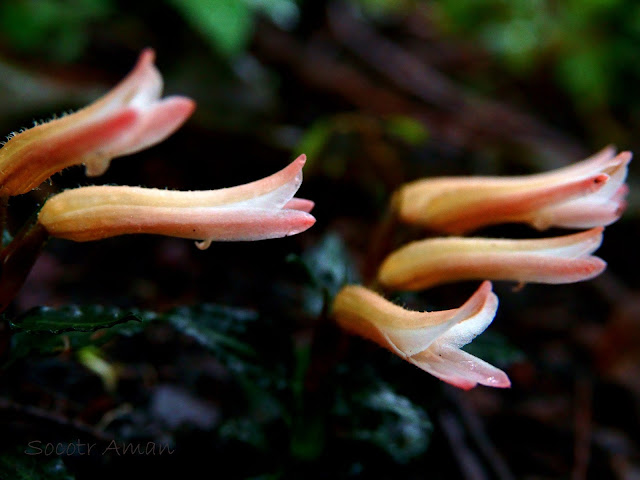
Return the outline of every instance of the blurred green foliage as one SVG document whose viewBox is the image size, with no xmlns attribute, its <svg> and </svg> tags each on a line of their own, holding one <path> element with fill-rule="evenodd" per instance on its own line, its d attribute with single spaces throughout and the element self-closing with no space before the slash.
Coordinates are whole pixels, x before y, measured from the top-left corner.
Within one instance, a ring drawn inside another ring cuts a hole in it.
<svg viewBox="0 0 640 480">
<path fill-rule="evenodd" d="M 293 25 L 297 19 L 298 11 L 296 4 L 291 0 L 167 0 L 184 18 L 218 53 L 228 57 L 236 56 L 244 51 L 252 37 L 255 15 L 261 13 L 269 17 L 273 22 L 282 27 L 288 27 Z"/>
<path fill-rule="evenodd" d="M 77 59 L 79 55 L 83 53 L 89 42 L 91 25 L 104 19 L 115 12 L 112 0 L 13 0 L 0 2 L 0 31 L 2 36 L 7 38 L 15 50 L 24 53 L 38 53 L 52 58 L 61 62 L 69 62 Z"/>
<path fill-rule="evenodd" d="M 467 39 L 474 38 L 485 48 L 494 54 L 511 73 L 524 77 L 542 69 L 549 69 L 557 82 L 574 100 L 579 109 L 597 108 L 611 102 L 622 105 L 635 93 L 626 88 L 629 79 L 640 80 L 640 67 L 637 61 L 637 52 L 640 45 L 640 4 L 629 0 L 574 0 L 563 2 L 548 0 L 443 0 L 435 4 L 437 23 L 444 31 Z"/>
</svg>

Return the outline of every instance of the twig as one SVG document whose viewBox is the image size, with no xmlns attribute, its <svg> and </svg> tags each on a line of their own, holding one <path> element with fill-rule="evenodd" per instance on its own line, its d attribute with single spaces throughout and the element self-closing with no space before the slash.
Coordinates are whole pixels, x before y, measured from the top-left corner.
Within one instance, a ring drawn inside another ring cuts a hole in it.
<svg viewBox="0 0 640 480">
<path fill-rule="evenodd" d="M 472 439 L 489 464 L 499 480 L 515 480 L 515 477 L 487 434 L 477 413 L 471 408 L 466 400 L 462 398 L 459 392 L 455 391 L 451 388 L 446 388 L 448 396 L 457 407 Z"/>
<path fill-rule="evenodd" d="M 6 431 L 6 425 L 11 424 L 17 425 L 26 424 L 33 425 L 32 430 L 46 432 L 46 434 L 60 438 L 74 437 L 80 435 L 84 437 L 83 439 L 89 439 L 101 442 L 109 442 L 115 438 L 110 435 L 97 430 L 88 425 L 42 409 L 30 406 L 19 405 L 14 403 L 7 399 L 0 399 L 0 423 L 4 425 L 3 431 Z"/>
<path fill-rule="evenodd" d="M 576 392 L 575 434 L 574 453 L 574 464 L 571 477 L 572 480 L 583 480 L 587 478 L 590 455 L 591 439 L 591 422 L 592 410 L 591 406 L 592 400 L 592 383 L 585 379 L 578 379 L 575 386 Z"/>
<path fill-rule="evenodd" d="M 327 13 L 329 27 L 336 38 L 352 52 L 401 90 L 452 115 L 456 124 L 463 126 L 469 131 L 500 138 L 505 136 L 521 143 L 532 149 L 541 157 L 553 157 L 554 167 L 585 154 L 577 143 L 528 115 L 513 108 L 470 92 L 457 85 L 440 72 L 423 62 L 413 54 L 381 36 L 364 22 L 356 19 L 350 8 L 341 3 L 336 2 L 329 7 Z"/>
<path fill-rule="evenodd" d="M 439 415 L 439 422 L 444 433 L 451 446 L 451 450 L 458 461 L 457 463 L 464 478 L 468 480 L 487 480 L 488 477 L 476 455 L 469 449 L 465 442 L 464 435 L 464 430 L 457 420 L 453 413 L 445 411 Z"/>
</svg>

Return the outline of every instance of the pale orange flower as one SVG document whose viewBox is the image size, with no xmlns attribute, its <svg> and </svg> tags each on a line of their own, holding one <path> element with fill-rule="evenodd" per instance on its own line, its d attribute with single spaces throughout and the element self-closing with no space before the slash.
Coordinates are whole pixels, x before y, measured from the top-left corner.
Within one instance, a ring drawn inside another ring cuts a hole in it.
<svg viewBox="0 0 640 480">
<path fill-rule="evenodd" d="M 378 272 L 378 280 L 386 287 L 398 290 L 418 290 L 445 283 L 468 280 L 508 280 L 524 283 L 532 282 L 553 284 L 570 283 L 590 279 L 600 274 L 607 265 L 601 258 L 590 255 L 601 246 L 603 229 L 599 227 L 583 232 L 558 237 L 529 240 L 451 237 L 435 238 L 412 242 L 389 255 L 382 264 Z"/>
<path fill-rule="evenodd" d="M 136 65 L 129 75 L 107 94 L 83 109 L 21 132 L 11 137 L 0 150 L 0 195 L 7 196 L 22 194 L 35 188 L 52 175 L 70 166 L 84 164 L 88 176 L 101 175 L 107 169 L 112 158 L 130 154 L 149 147 L 163 140 L 181 126 L 194 110 L 195 104 L 191 99 L 180 96 L 160 98 L 163 86 L 162 77 L 154 65 L 154 52 L 149 48 L 142 52 Z"/>
<path fill-rule="evenodd" d="M 420 180 L 406 184 L 396 192 L 393 203 L 399 218 L 404 222 L 447 233 L 460 234 L 485 226 L 503 223 L 526 223 L 542 230 L 552 226 L 572 228 L 589 228 L 609 225 L 618 219 L 625 207 L 627 166 L 633 155 L 629 152 L 623 152 L 617 155 L 611 146 L 591 157 L 575 164 L 546 173 L 514 177 L 448 177 Z"/>
<path fill-rule="evenodd" d="M 39 214 L 39 221 L 52 236 L 78 241 L 91 241 L 118 235 L 142 233 L 165 235 L 198 240 L 198 248 L 205 249 L 214 241 L 260 240 L 298 234 L 315 224 L 315 218 L 308 213 L 313 207 L 313 202 L 293 197 L 302 183 L 302 169 L 306 157 L 302 155 L 287 167 L 275 174 L 257 181 L 239 186 L 208 191 L 175 191 L 123 186 L 93 186 L 67 190 L 48 199 Z"/>
<path fill-rule="evenodd" d="M 371 290 L 356 285 L 348 285 L 339 292 L 334 301 L 333 314 L 338 324 L 348 331 L 366 338 L 386 348 L 411 363 L 444 381 L 464 389 L 472 388 L 479 384 L 504 388 L 510 386 L 510 381 L 504 372 L 482 360 L 460 349 L 486 329 L 493 320 L 499 301 L 492 291 L 491 283 L 486 281 L 466 303 L 457 309 L 433 312 L 420 312 L 407 310 L 390 302 Z"/>
</svg>

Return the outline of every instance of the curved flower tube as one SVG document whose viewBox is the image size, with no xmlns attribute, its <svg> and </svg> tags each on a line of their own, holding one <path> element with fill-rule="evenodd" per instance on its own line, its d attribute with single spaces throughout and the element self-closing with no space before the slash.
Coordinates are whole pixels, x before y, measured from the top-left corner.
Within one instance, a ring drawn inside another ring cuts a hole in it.
<svg viewBox="0 0 640 480">
<path fill-rule="evenodd" d="M 378 280 L 386 287 L 398 290 L 418 290 L 445 283 L 468 280 L 506 280 L 554 284 L 571 283 L 586 280 L 599 275 L 606 267 L 606 263 L 599 258 L 591 255 L 602 243 L 603 227 L 583 232 L 558 237 L 530 240 L 514 240 L 483 238 L 466 238 L 458 237 L 436 238 L 413 242 L 395 251 L 386 258 L 378 272 Z"/>
<path fill-rule="evenodd" d="M 163 86 L 162 77 L 154 65 L 155 55 L 153 49 L 146 49 L 141 54 L 135 67 L 120 83 L 104 96 L 83 109 L 21 132 L 10 138 L 0 150 L 0 195 L 9 196 L 22 194 L 34 189 L 53 174 L 73 165 L 85 164 L 87 176 L 97 176 L 105 172 L 112 158 L 130 154 L 142 150 L 162 141 L 180 127 L 195 109 L 194 100 L 180 96 L 173 96 L 160 99 Z"/>
<path fill-rule="evenodd" d="M 511 386 L 506 373 L 482 360 L 459 349 L 484 331 L 494 318 L 498 303 L 490 282 L 485 281 L 467 302 L 457 309 L 434 312 L 420 312 L 407 310 L 390 302 L 372 291 L 360 286 L 350 285 L 343 288 L 334 299 L 333 314 L 338 324 L 348 331 L 364 337 L 386 348 L 411 363 L 444 381 L 464 389 L 470 389 L 479 384 L 503 388 Z"/>
<path fill-rule="evenodd" d="M 622 152 L 616 156 L 614 147 L 608 147 L 593 156 L 575 164 L 549 172 L 519 177 L 449 177 L 421 180 L 406 184 L 397 191 L 394 198 L 394 206 L 400 219 L 405 222 L 452 234 L 461 234 L 484 226 L 505 223 L 527 223 L 540 230 L 554 226 L 570 228 L 589 228 L 608 225 L 618 220 L 626 205 L 623 199 L 628 189 L 624 183 L 632 156 L 631 152 Z"/>
<path fill-rule="evenodd" d="M 48 199 L 39 214 L 38 220 L 52 236 L 78 241 L 91 241 L 119 235 L 141 233 L 158 234 L 198 240 L 197 246 L 205 250 L 212 241 L 260 240 L 298 234 L 310 228 L 315 222 L 315 218 L 307 212 L 314 206 L 312 201 L 293 198 L 302 183 L 302 170 L 306 157 L 301 155 L 287 167 L 273 175 L 257 181 L 234 187 L 208 191 L 174 191 L 123 186 L 93 186 L 67 190 Z"/>
</svg>

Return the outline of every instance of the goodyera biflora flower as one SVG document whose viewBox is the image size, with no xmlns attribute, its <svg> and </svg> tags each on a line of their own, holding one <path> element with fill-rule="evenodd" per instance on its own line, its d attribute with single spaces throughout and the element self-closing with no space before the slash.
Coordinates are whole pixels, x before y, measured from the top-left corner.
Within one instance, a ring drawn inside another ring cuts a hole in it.
<svg viewBox="0 0 640 480">
<path fill-rule="evenodd" d="M 420 180 L 406 184 L 395 194 L 393 203 L 399 218 L 405 222 L 448 233 L 461 234 L 483 226 L 504 223 L 527 223 L 540 230 L 553 226 L 571 228 L 589 228 L 609 225 L 618 219 L 625 207 L 624 197 L 627 192 L 625 181 L 627 173 L 627 166 L 633 156 L 629 151 L 616 155 L 614 147 L 607 147 L 595 155 L 575 164 L 549 172 L 519 177 L 448 177 Z"/>
<path fill-rule="evenodd" d="M 180 127 L 193 111 L 196 105 L 191 99 L 180 96 L 172 96 L 160 99 L 163 86 L 162 77 L 154 65 L 155 51 L 147 49 L 142 52 L 134 69 L 114 88 L 107 94 L 83 109 L 21 132 L 10 138 L 0 150 L 0 195 L 7 196 L 22 194 L 34 189 L 53 174 L 73 165 L 84 164 L 88 176 L 101 175 L 108 167 L 111 159 L 139 151 L 162 141 Z"/>
<path fill-rule="evenodd" d="M 418 290 L 445 283 L 468 280 L 510 280 L 522 283 L 530 282 L 554 284 L 571 283 L 590 279 L 600 274 L 607 267 L 603 259 L 590 255 L 601 246 L 603 229 L 599 227 L 587 231 L 558 237 L 529 240 L 517 240 L 482 238 L 465 238 L 459 237 L 435 238 L 412 242 L 389 255 L 382 264 L 378 273 L 378 279 L 383 286 L 397 290 Z"/>
<path fill-rule="evenodd" d="M 303 232 L 315 223 L 315 218 L 308 213 L 314 205 L 312 201 L 292 197 L 302 183 L 302 170 L 306 157 L 302 155 L 288 166 L 273 175 L 245 185 L 208 191 L 175 191 L 123 186 L 93 186 L 67 190 L 48 199 L 39 214 L 38 220 L 52 236 L 78 241 L 91 241 L 124 234 L 149 233 L 199 240 L 198 247 L 205 250 L 212 241 L 258 240 L 288 236 Z"/>
<path fill-rule="evenodd" d="M 333 314 L 338 324 L 348 331 L 362 336 L 388 349 L 402 358 L 444 381 L 464 389 L 470 389 L 479 384 L 502 388 L 510 386 L 510 381 L 504 372 L 482 360 L 460 349 L 488 327 L 494 317 L 498 303 L 490 282 L 485 281 L 471 298 L 459 308 L 451 310 L 432 312 L 409 311 L 390 302 L 372 291 L 360 286 L 350 285 L 343 288 L 336 297 L 333 306 Z"/>
</svg>

